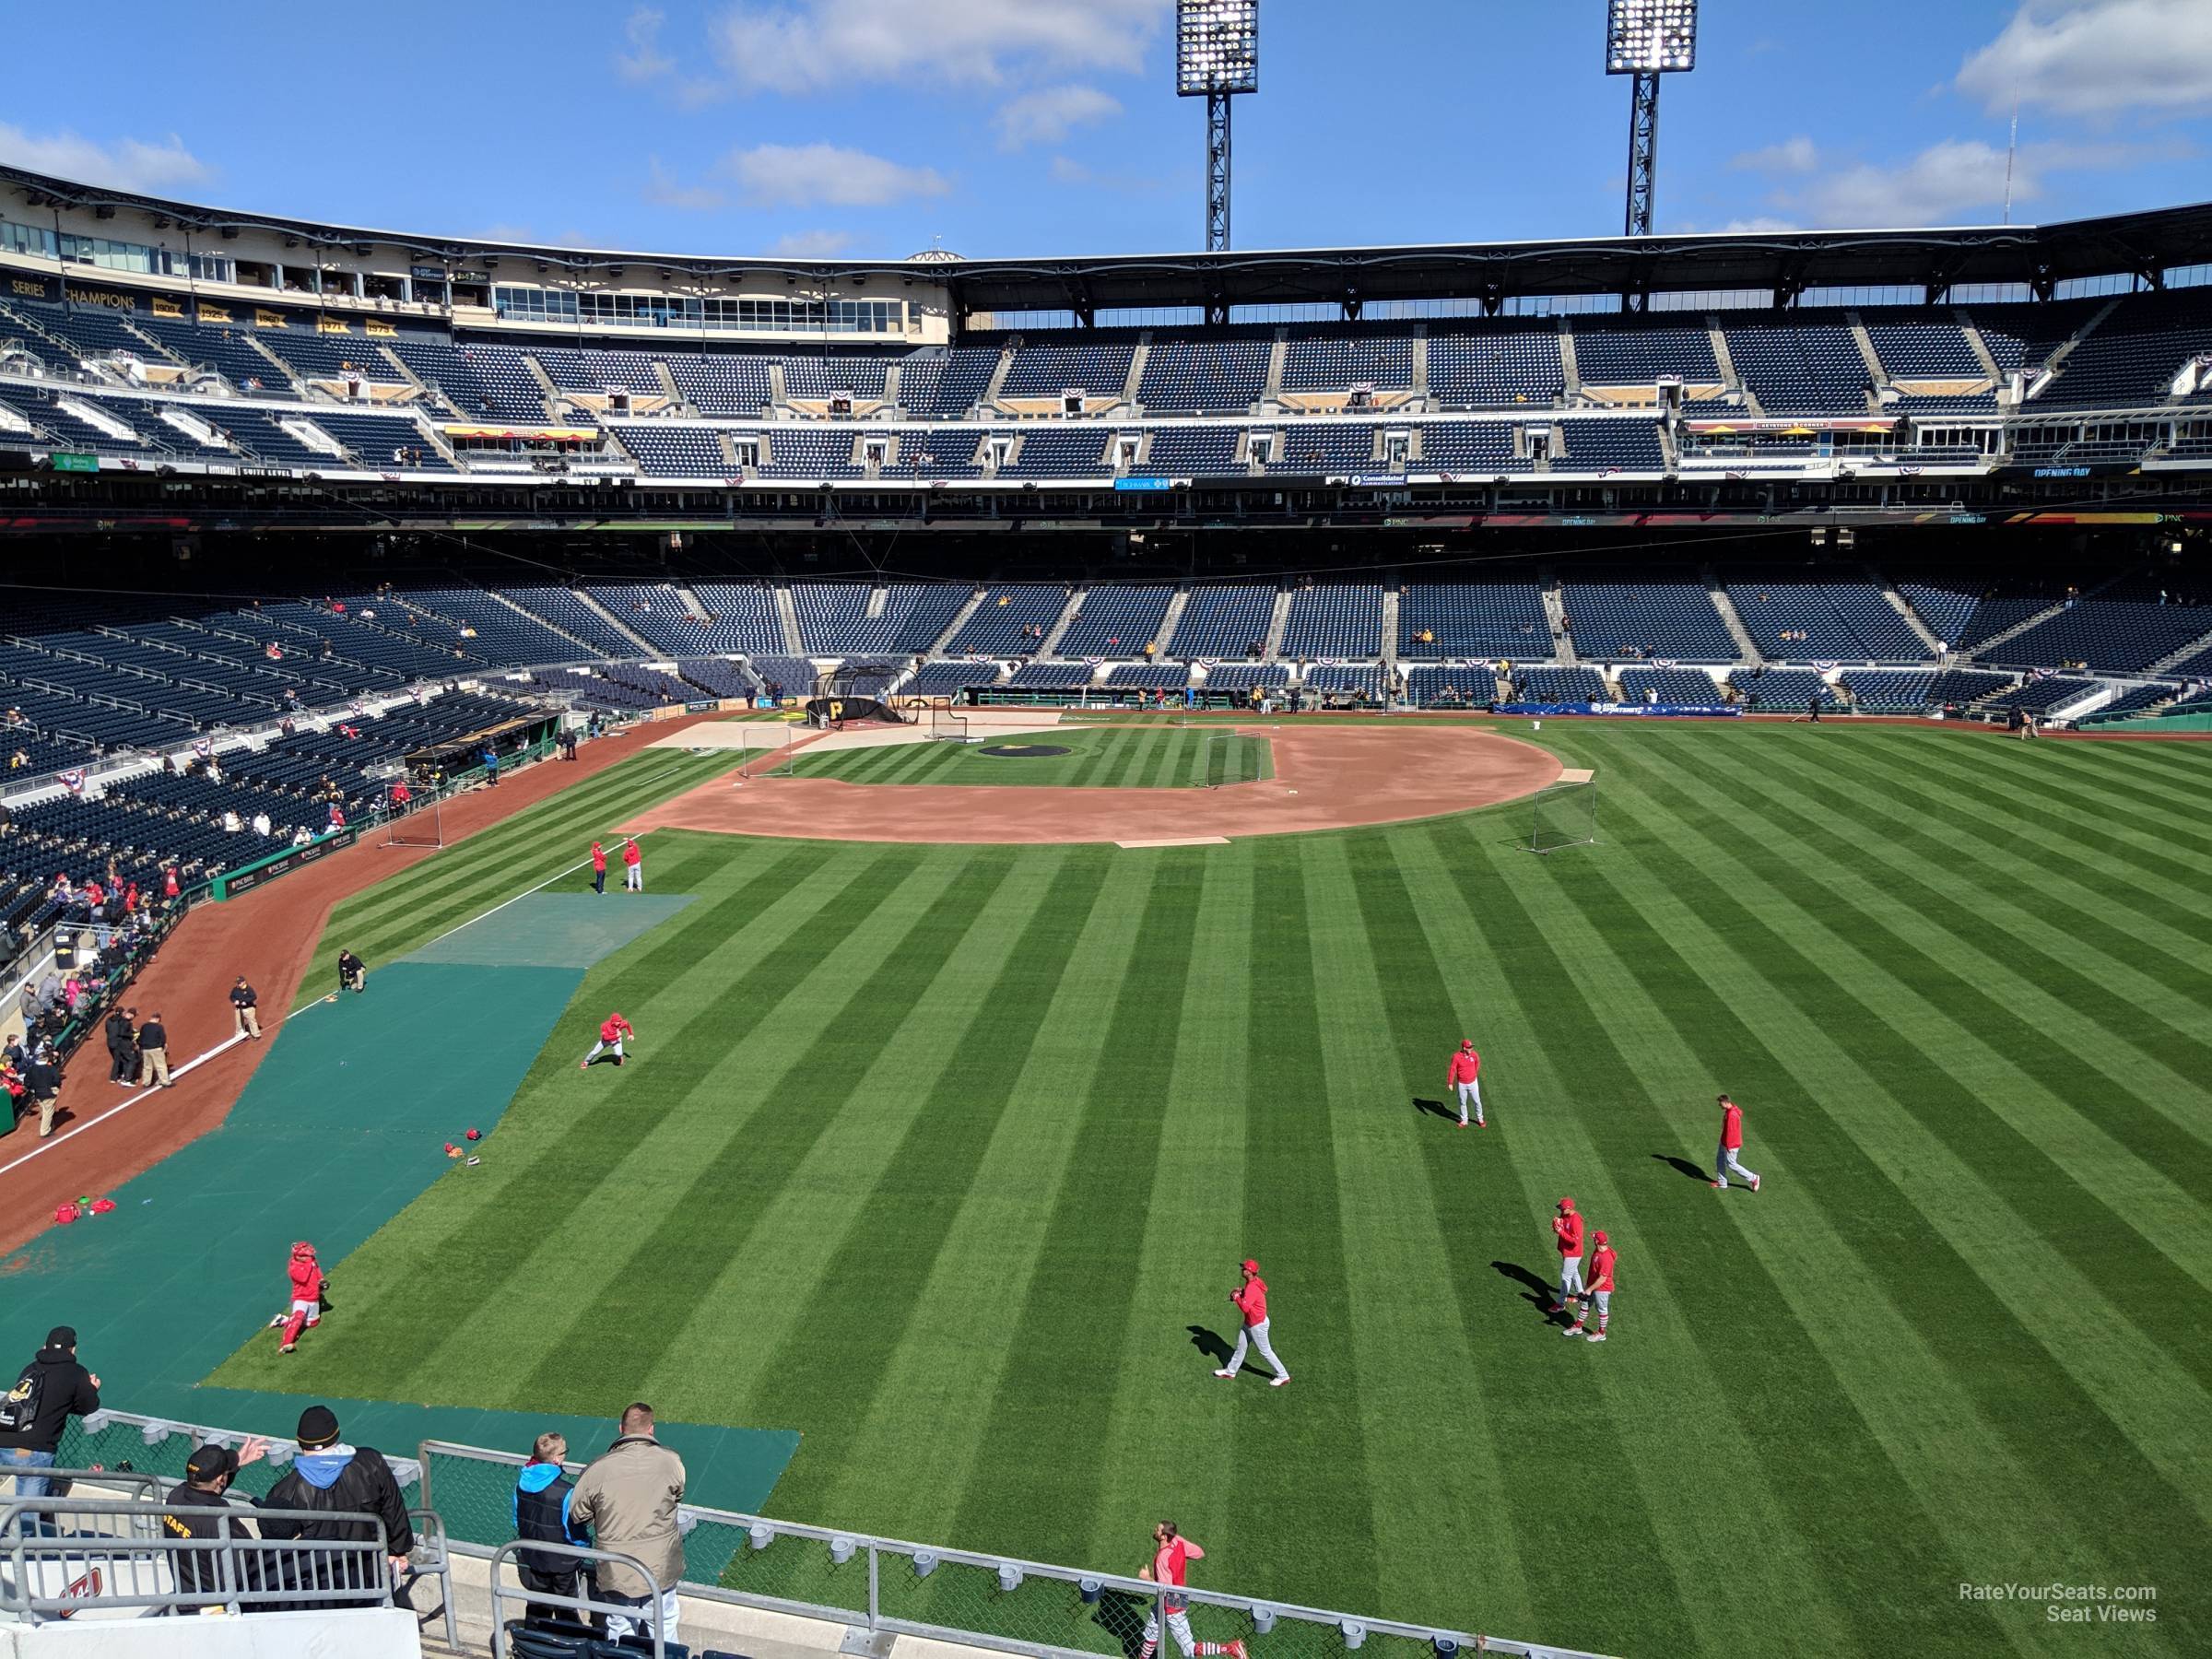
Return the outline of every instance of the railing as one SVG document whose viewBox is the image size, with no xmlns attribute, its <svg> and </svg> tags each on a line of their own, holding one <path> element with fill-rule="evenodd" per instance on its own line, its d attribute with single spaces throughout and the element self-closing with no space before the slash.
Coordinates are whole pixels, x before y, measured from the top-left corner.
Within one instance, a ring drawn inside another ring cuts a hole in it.
<svg viewBox="0 0 2212 1659">
<path fill-rule="evenodd" d="M 910 1634 L 1016 1653 L 1067 1659 L 1122 1659 L 1139 1643 L 1147 1619 L 1162 1616 L 1159 1586 L 1135 1579 L 686 1505 L 677 1510 L 685 1542 L 685 1573 L 677 1587 L 687 1596 L 818 1619 L 877 1633 Z M 1594 1659 L 1572 1650 L 1195 1589 L 1182 1591 L 1197 1641 L 1221 1642 L 1271 1635 L 1269 1651 L 1290 1659 L 1338 1659 L 1357 1650 L 1364 1659 L 1450 1659 L 1462 1649 L 1561 1659 Z M 428 1441 L 419 1447 L 424 1502 L 435 1500 L 453 1519 L 454 1553 L 500 1559 L 513 1533 L 512 1494 L 521 1455 Z"/>
<path fill-rule="evenodd" d="M 511 1651 L 506 1630 L 505 1604 L 516 1600 L 529 1606 L 559 1607 L 581 1615 L 618 1616 L 647 1626 L 653 1659 L 665 1659 L 665 1643 L 669 1639 L 662 1600 L 664 1588 L 644 1562 L 626 1553 L 553 1542 L 514 1540 L 488 1552 L 493 1659 L 504 1659 Z M 573 1559 L 580 1567 L 595 1561 L 622 1565 L 635 1571 L 649 1586 L 643 1606 L 606 1602 L 587 1594 L 571 1596 L 506 1585 L 500 1571 L 524 1550 Z"/>
</svg>

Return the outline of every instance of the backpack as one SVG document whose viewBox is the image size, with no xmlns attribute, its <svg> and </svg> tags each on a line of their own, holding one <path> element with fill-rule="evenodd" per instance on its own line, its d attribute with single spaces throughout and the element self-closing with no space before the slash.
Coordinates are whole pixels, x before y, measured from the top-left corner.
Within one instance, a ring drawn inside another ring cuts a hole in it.
<svg viewBox="0 0 2212 1659">
<path fill-rule="evenodd" d="M 42 1369 L 34 1363 L 25 1368 L 17 1384 L 5 1395 L 0 1397 L 0 1433 L 21 1434 L 30 1431 L 38 1419 L 42 1394 Z"/>
</svg>

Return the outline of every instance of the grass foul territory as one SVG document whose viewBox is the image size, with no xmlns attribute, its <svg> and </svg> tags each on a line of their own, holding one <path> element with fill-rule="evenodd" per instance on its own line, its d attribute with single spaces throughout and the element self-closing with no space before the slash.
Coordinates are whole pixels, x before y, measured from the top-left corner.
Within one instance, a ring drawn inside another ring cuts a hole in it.
<svg viewBox="0 0 2212 1659">
<path fill-rule="evenodd" d="M 218 1382 L 596 1418 L 639 1396 L 677 1420 L 801 1430 L 771 1512 L 955 1546 L 1131 1571 L 1163 1516 L 1205 1544 L 1209 1586 L 1627 1654 L 2199 1654 L 2212 1648 L 2212 765 L 2182 746 L 2027 745 L 1908 728 L 1558 724 L 1542 739 L 1605 782 L 1601 841 L 1531 857 L 1528 804 L 1387 829 L 1186 848 L 847 845 L 657 832 L 646 840 L 648 889 L 691 901 L 588 969 L 473 1170 L 449 1170 L 336 1268 L 343 1302 L 279 1374 L 258 1337 Z M 330 938 L 389 961 L 571 862 L 625 809 L 619 772 L 347 905 Z M 1203 733 L 1056 731 L 1065 760 L 988 760 L 937 745 L 839 759 L 898 777 L 1191 783 Z M 1565 1194 L 1619 1250 L 1609 1342 L 1563 1340 L 1549 1217 Z M 1216 1380 L 1244 1257 L 1260 1261 L 1289 1386 Z M 1723 1089 L 1740 1102 L 1759 1192 L 1710 1185 Z M 1458 1128 L 1444 1068 L 1463 1036 L 1478 1045 L 1488 1129 Z M 599 1019 L 618 1007 L 637 1025 L 636 1060 L 578 1072 Z"/>
</svg>

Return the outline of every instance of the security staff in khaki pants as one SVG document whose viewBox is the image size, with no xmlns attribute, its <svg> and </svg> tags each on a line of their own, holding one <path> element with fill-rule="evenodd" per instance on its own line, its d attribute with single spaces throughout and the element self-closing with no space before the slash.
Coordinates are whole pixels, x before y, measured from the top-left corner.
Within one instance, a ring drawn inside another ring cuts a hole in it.
<svg viewBox="0 0 2212 1659">
<path fill-rule="evenodd" d="M 42 1139 L 51 1136 L 62 1082 L 61 1071 L 54 1064 L 51 1051 L 42 1043 L 26 1065 L 23 1075 L 26 1091 L 36 1103 L 39 1111 L 39 1137 Z"/>
<path fill-rule="evenodd" d="M 167 1037 L 160 1012 L 156 1010 L 140 1029 L 138 1036 L 142 1065 L 140 1085 L 154 1084 L 163 1088 L 172 1087 L 166 1055 Z"/>
<path fill-rule="evenodd" d="M 257 995 L 244 976 L 240 975 L 229 994 L 233 1009 L 237 1034 L 257 1041 L 262 1035 L 257 1016 Z"/>
</svg>

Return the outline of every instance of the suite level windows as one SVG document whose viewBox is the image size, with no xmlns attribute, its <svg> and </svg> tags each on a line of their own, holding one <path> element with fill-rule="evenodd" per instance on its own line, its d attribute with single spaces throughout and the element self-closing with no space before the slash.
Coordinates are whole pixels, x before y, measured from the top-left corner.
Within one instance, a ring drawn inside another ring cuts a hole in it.
<svg viewBox="0 0 2212 1659">
<path fill-rule="evenodd" d="M 66 264 L 134 274 L 171 276 L 201 281 L 228 283 L 235 280 L 234 262 L 225 256 L 182 252 L 105 238 L 60 233 L 49 228 L 0 220 L 0 253 L 59 260 Z"/>
<path fill-rule="evenodd" d="M 800 335 L 830 334 L 901 335 L 904 326 L 902 302 L 893 300 L 802 300 L 591 292 L 498 284 L 491 291 L 492 307 L 503 320 L 579 327 L 594 325 Z"/>
</svg>

